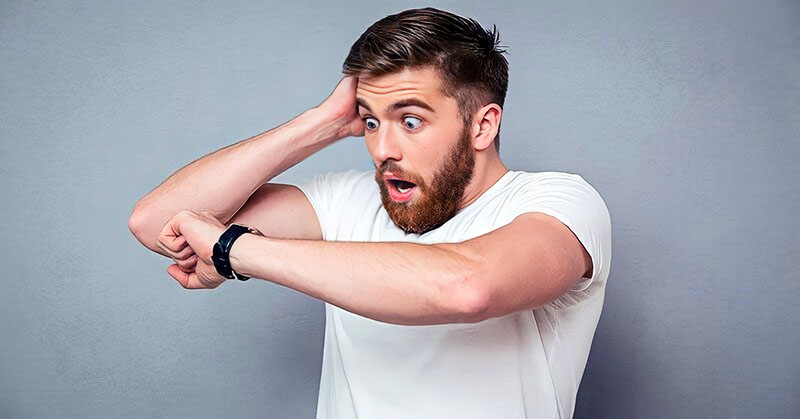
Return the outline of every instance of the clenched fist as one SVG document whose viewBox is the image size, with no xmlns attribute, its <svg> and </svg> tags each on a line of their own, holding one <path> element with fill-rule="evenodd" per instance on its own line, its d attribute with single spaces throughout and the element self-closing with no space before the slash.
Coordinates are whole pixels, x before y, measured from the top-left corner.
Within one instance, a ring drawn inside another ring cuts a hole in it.
<svg viewBox="0 0 800 419">
<path fill-rule="evenodd" d="M 169 266 L 166 271 L 186 289 L 213 289 L 227 280 L 218 274 L 211 259 L 214 245 L 227 227 L 207 211 L 194 212 L 187 209 L 179 212 L 167 221 L 158 236 L 157 245 L 172 257 L 176 263 Z"/>
</svg>

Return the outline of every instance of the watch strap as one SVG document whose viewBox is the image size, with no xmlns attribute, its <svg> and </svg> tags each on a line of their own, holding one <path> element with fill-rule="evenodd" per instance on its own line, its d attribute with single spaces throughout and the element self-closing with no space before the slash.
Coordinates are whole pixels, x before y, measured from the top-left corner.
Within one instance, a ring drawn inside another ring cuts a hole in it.
<svg viewBox="0 0 800 419">
<path fill-rule="evenodd" d="M 250 277 L 236 273 L 233 269 L 230 262 L 230 251 L 235 241 L 243 234 L 248 233 L 264 236 L 257 229 L 235 223 L 230 225 L 220 236 L 220 237 L 213 247 L 212 254 L 212 260 L 216 270 L 219 274 L 227 279 L 237 279 L 241 281 L 247 281 Z"/>
</svg>

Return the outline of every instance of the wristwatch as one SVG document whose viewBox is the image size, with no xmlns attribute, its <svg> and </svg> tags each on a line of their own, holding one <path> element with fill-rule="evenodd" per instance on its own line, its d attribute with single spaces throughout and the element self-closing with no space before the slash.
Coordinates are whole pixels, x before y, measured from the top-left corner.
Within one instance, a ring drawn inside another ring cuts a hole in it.
<svg viewBox="0 0 800 419">
<path fill-rule="evenodd" d="M 228 226 L 228 228 L 222 233 L 217 242 L 213 247 L 212 258 L 216 271 L 222 276 L 228 279 L 237 279 L 241 281 L 247 281 L 250 277 L 236 273 L 232 268 L 229 257 L 231 249 L 235 240 L 239 238 L 242 234 L 249 233 L 263 236 L 263 234 L 255 228 L 234 223 Z"/>
</svg>

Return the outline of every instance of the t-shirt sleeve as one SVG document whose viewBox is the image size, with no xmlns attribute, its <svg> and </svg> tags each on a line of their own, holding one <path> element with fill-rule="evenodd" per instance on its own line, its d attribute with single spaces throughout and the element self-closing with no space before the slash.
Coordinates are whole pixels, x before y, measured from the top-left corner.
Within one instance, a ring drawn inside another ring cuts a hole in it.
<svg viewBox="0 0 800 419">
<path fill-rule="evenodd" d="M 316 213 L 321 229 L 324 240 L 329 240 L 329 233 L 330 227 L 335 220 L 335 217 L 340 216 L 340 208 L 344 193 L 348 189 L 348 183 L 353 182 L 359 173 L 355 168 L 345 171 L 329 172 L 315 175 L 309 179 L 295 182 L 284 182 L 287 184 L 297 186 L 306 196 Z"/>
<path fill-rule="evenodd" d="M 578 174 L 558 172 L 541 172 L 524 183 L 514 204 L 514 217 L 527 212 L 541 212 L 555 217 L 572 231 L 591 257 L 593 265 L 592 277 L 588 278 L 581 278 L 572 289 L 576 291 L 586 290 L 594 282 L 599 282 L 607 279 L 611 256 L 611 223 L 610 214 L 604 201 L 598 192 Z"/>
</svg>

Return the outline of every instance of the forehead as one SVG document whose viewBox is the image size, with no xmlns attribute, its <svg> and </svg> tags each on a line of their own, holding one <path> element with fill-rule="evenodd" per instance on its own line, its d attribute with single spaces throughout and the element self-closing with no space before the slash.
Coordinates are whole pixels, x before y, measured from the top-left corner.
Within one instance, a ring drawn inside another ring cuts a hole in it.
<svg viewBox="0 0 800 419">
<path fill-rule="evenodd" d="M 454 99 L 445 96 L 440 88 L 441 84 L 438 73 L 435 69 L 427 68 L 406 68 L 400 71 L 373 77 L 359 77 L 358 82 L 356 96 L 359 102 L 367 104 L 377 112 L 376 106 L 382 109 L 388 103 L 400 98 L 416 98 L 422 100 L 437 110 L 455 104 Z"/>
</svg>

